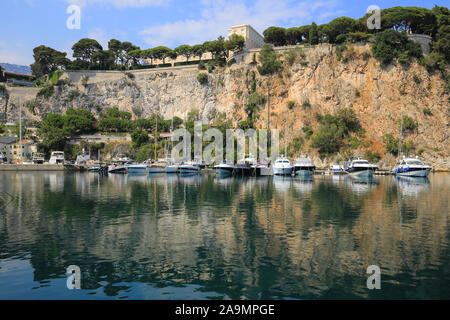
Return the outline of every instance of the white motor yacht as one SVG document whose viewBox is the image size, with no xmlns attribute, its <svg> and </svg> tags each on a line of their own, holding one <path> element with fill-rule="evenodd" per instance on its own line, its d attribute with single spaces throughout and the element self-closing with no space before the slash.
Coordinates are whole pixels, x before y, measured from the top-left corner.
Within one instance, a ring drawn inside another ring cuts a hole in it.
<svg viewBox="0 0 450 320">
<path fill-rule="evenodd" d="M 232 175 L 235 168 L 233 162 L 229 161 L 223 161 L 223 162 L 215 166 L 214 167 L 215 170 L 217 175 L 226 176 Z"/>
<path fill-rule="evenodd" d="M 63 165 L 65 160 L 64 156 L 64 152 L 59 151 L 55 151 L 51 153 L 51 158 L 50 156 L 49 164 L 54 164 L 52 165 L 59 164 Z"/>
<path fill-rule="evenodd" d="M 179 172 L 182 174 L 193 174 L 200 173 L 201 171 L 201 169 L 199 163 L 196 161 L 189 161 L 179 166 Z"/>
<path fill-rule="evenodd" d="M 353 176 L 363 178 L 372 177 L 374 172 L 378 167 L 378 166 L 374 164 L 370 164 L 367 160 L 357 158 L 359 159 L 354 160 L 353 159 L 345 169 L 345 172 Z"/>
<path fill-rule="evenodd" d="M 292 173 L 293 168 L 291 164 L 290 160 L 282 155 L 281 157 L 277 158 L 273 166 L 273 171 L 274 175 L 290 176 Z"/>
<path fill-rule="evenodd" d="M 313 162 L 311 158 L 307 155 L 304 155 L 297 159 L 296 159 L 295 163 L 293 167 L 294 174 L 303 177 L 309 177 L 313 175 L 316 167 Z"/>
<path fill-rule="evenodd" d="M 414 158 L 409 158 L 405 157 L 397 163 L 393 171 L 395 175 L 399 176 L 418 177 L 427 177 L 430 172 L 431 172 L 432 168 L 431 166 L 424 164 L 417 156 Z"/>
<path fill-rule="evenodd" d="M 44 154 L 40 153 L 33 153 L 32 162 L 34 164 L 43 164 L 45 162 L 45 158 Z"/>
</svg>

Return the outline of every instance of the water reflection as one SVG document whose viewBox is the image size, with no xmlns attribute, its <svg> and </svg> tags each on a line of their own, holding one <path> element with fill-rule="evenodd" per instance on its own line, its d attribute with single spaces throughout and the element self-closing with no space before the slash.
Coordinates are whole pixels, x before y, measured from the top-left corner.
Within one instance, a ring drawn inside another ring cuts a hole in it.
<svg viewBox="0 0 450 320">
<path fill-rule="evenodd" d="M 34 174 L 6 173 L 0 176 L 0 292 L 0 298 L 148 298 L 152 299 L 185 298 L 258 299 L 305 298 L 450 298 L 448 186 L 450 182 L 449 175 L 432 175 L 429 181 L 396 180 L 392 177 L 376 177 L 370 181 L 353 180 L 343 176 L 318 176 L 307 180 L 283 177 L 239 178 L 218 178 L 211 175 L 170 176 L 160 175 L 112 175 L 104 177 L 94 174 L 39 173 Z M 71 264 L 80 265 L 82 272 L 82 291 L 75 293 L 65 289 L 65 268 Z M 369 291 L 366 287 L 366 267 L 375 263 L 382 268 L 382 291 Z"/>
</svg>

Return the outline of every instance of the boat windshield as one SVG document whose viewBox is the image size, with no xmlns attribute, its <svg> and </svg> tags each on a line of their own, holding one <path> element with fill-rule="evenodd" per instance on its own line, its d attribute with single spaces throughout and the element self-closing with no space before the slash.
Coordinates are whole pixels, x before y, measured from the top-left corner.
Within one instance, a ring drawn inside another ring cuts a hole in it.
<svg viewBox="0 0 450 320">
<path fill-rule="evenodd" d="M 423 165 L 423 162 L 419 160 L 408 160 L 405 162 L 409 165 Z"/>
<path fill-rule="evenodd" d="M 353 164 L 368 164 L 368 161 L 362 160 L 357 160 L 359 161 L 354 161 Z"/>
</svg>

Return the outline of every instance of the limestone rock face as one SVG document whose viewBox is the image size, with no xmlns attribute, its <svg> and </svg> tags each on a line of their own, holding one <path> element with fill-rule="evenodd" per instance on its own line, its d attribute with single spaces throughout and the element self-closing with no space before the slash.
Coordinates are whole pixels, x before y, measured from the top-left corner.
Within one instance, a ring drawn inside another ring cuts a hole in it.
<svg viewBox="0 0 450 320">
<path fill-rule="evenodd" d="M 285 65 L 284 71 L 270 79 L 270 112 L 266 105 L 261 105 L 255 117 L 257 128 L 266 128 L 269 113 L 272 128 L 284 129 L 285 116 L 288 112 L 288 142 L 295 137 L 303 137 L 305 144 L 298 154 L 308 152 L 318 164 L 324 165 L 337 160 L 339 156 L 323 162 L 304 136 L 302 127 L 309 126 L 314 130 L 318 124 L 315 114 L 333 113 L 341 108 L 352 107 L 366 132 L 361 145 L 353 155 L 363 155 L 366 150 L 377 151 L 384 156 L 385 149 L 381 136 L 389 132 L 398 137 L 401 114 L 407 115 L 419 123 L 417 132 L 405 134 L 404 139 L 413 141 L 417 151 L 421 149 L 423 159 L 434 165 L 436 169 L 450 169 L 449 127 L 450 119 L 449 97 L 444 82 L 438 73 L 431 75 L 415 61 L 406 67 L 398 64 L 382 67 L 370 54 L 370 46 L 354 46 L 343 53 L 343 58 L 339 59 L 334 46 L 324 44 L 311 48 L 304 48 L 306 58 L 289 66 Z M 5 99 L 0 99 L 0 107 L 11 122 L 18 118 L 17 101 L 20 97 L 25 104 L 34 102 L 33 107 L 24 108 L 24 118 L 37 120 L 52 112 L 62 113 L 69 107 L 90 109 L 94 114 L 99 114 L 104 108 L 115 107 L 133 113 L 134 117 L 149 117 L 156 112 L 168 120 L 173 115 L 183 118 L 193 109 L 198 109 L 200 116 L 205 123 L 212 123 L 222 113 L 235 124 L 247 118 L 245 110 L 254 71 L 257 91 L 267 97 L 267 78 L 259 75 L 254 65 L 242 63 L 208 73 L 208 83 L 202 86 L 197 79 L 198 71 L 196 66 L 155 70 L 143 70 L 127 72 L 68 72 L 63 77 L 71 79 L 73 84 L 55 87 L 55 94 L 49 99 L 38 98 L 34 101 L 21 92 L 10 92 L 9 107 L 5 107 Z M 90 80 L 82 86 L 82 77 L 88 75 Z M 433 115 L 424 115 L 424 108 L 430 109 Z M 382 157 L 391 164 L 395 160 L 391 157 Z M 287 104 L 294 101 L 294 107 L 288 111 Z M 280 147 L 285 147 L 281 141 Z"/>
</svg>

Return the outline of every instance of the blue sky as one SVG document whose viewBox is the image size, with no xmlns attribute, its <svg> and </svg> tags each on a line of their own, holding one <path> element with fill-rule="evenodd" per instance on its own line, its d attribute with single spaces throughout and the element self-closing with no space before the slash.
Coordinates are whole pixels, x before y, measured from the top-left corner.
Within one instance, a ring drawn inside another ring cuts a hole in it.
<svg viewBox="0 0 450 320">
<path fill-rule="evenodd" d="M 0 0 L 0 10 L 2 17 L 0 21 L 0 62 L 4 62 L 28 65 L 33 62 L 32 49 L 42 44 L 67 52 L 70 58 L 72 45 L 81 38 L 88 37 L 96 39 L 106 48 L 109 39 L 114 38 L 124 41 L 129 41 L 143 48 L 150 48 L 159 45 L 174 47 L 181 44 L 195 44 L 214 39 L 221 35 L 226 36 L 229 27 L 238 24 L 249 23 L 261 33 L 269 26 L 274 25 L 286 27 L 298 26 L 314 22 L 325 23 L 339 16 L 346 16 L 357 18 L 363 16 L 370 5 L 377 5 L 381 8 L 396 6 L 418 6 L 432 8 L 434 4 L 449 7 L 450 0 L 412 0 L 406 1 L 364 0 L 356 1 L 344 0 L 298 1 L 286 0 L 197 0 L 193 1 L 167 0 Z M 81 7 L 81 30 L 70 30 L 65 26 L 69 15 L 65 12 L 71 3 Z"/>
</svg>

